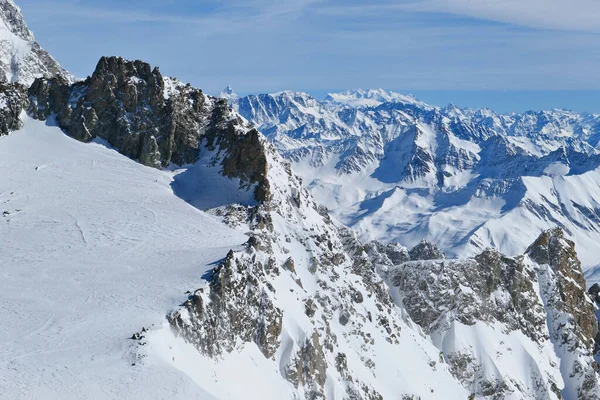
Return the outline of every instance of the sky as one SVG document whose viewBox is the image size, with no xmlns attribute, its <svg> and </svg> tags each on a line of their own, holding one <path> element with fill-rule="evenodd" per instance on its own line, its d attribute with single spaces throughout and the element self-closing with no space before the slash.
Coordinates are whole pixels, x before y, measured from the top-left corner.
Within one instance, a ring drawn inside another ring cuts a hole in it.
<svg viewBox="0 0 600 400">
<path fill-rule="evenodd" d="M 502 112 L 558 108 L 600 113 L 600 0 L 590 0 L 237 0 L 16 0 L 38 40 L 64 67 L 80 78 L 90 75 L 101 55 L 114 55 L 143 60 L 160 67 L 162 73 L 192 84 L 211 94 L 218 94 L 227 84 L 240 94 L 272 92 L 289 89 L 308 92 L 319 98 L 330 92 L 361 88 L 382 88 L 415 95 L 422 100 L 441 106 L 451 103 L 461 106 L 493 108 Z"/>
</svg>

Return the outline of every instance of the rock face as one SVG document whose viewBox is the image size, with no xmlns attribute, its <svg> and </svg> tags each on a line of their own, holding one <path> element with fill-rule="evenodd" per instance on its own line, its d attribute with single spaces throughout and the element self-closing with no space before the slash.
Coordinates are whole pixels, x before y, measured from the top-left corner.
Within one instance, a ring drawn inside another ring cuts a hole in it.
<svg viewBox="0 0 600 400">
<path fill-rule="evenodd" d="M 600 389 L 596 363 L 592 357 L 599 326 L 594 307 L 586 291 L 585 280 L 572 242 L 565 239 L 563 230 L 557 228 L 543 233 L 530 247 L 525 256 L 506 257 L 494 250 L 487 250 L 470 260 L 413 261 L 389 268 L 387 279 L 399 304 L 422 329 L 434 338 L 453 374 L 476 395 L 504 398 L 522 392 L 517 398 L 551 398 L 600 399 Z M 536 385 L 524 384 L 513 378 L 505 379 L 511 372 L 503 362 L 500 353 L 510 351 L 515 358 L 520 350 L 513 345 L 495 350 L 492 343 L 475 348 L 472 344 L 464 345 L 472 330 L 478 332 L 475 337 L 485 341 L 485 331 L 491 328 L 507 334 L 506 342 L 516 331 L 528 338 L 540 348 L 552 348 L 559 359 L 562 378 L 555 373 L 556 361 L 538 361 L 538 368 L 530 370 L 528 379 Z M 494 365 L 494 373 L 488 368 L 491 361 Z M 566 386 L 559 390 L 563 378 Z"/>
<path fill-rule="evenodd" d="M 444 259 L 445 257 L 443 252 L 437 248 L 437 246 L 423 239 L 421 242 L 412 249 L 411 249 L 409 253 L 411 260 L 431 260 Z"/>
<path fill-rule="evenodd" d="M 12 0 L 0 0 L 0 81 L 19 83 L 28 87 L 38 77 L 45 77 L 62 76 L 69 80 L 73 79 L 71 75 L 67 72 L 37 43 L 33 34 L 27 27 L 20 9 L 15 4 Z"/>
<path fill-rule="evenodd" d="M 527 254 L 539 264 L 546 267 L 540 274 L 540 282 L 548 314 L 548 322 L 551 338 L 557 348 L 557 353 L 562 353 L 564 361 L 561 367 L 563 374 L 568 373 L 572 379 L 566 381 L 564 392 L 565 397 L 583 399 L 600 399 L 600 383 L 598 379 L 598 365 L 592 356 L 598 344 L 598 321 L 595 315 L 596 307 L 586 291 L 586 284 L 575 249 L 574 243 L 565 239 L 563 230 L 555 229 L 546 232 L 540 236 L 528 250 Z"/>
<path fill-rule="evenodd" d="M 151 167 L 166 167 L 172 163 L 178 165 L 192 164 L 198 160 L 202 151 L 216 151 L 225 176 L 240 179 L 244 186 L 255 186 L 255 197 L 257 201 L 265 200 L 270 193 L 266 179 L 267 166 L 258 132 L 230 110 L 225 102 L 205 95 L 199 90 L 169 78 L 163 78 L 159 70 L 142 61 L 129 61 L 116 57 L 103 57 L 99 62 L 94 73 L 86 80 L 72 85 L 62 77 L 36 79 L 29 91 L 30 106 L 29 111 L 37 119 L 45 119 L 54 114 L 58 124 L 68 135 L 85 142 L 98 138 L 103 139 L 123 154 Z"/>
<path fill-rule="evenodd" d="M 588 292 L 591 298 L 595 300 L 597 302 L 595 303 L 600 303 L 600 284 L 596 283 L 589 288 Z"/>
<path fill-rule="evenodd" d="M 489 322 L 500 321 L 512 330 L 520 330 L 537 343 L 544 339 L 545 315 L 543 305 L 539 303 L 532 282 L 535 277 L 535 271 L 521 259 L 508 258 L 493 250 L 487 250 L 472 260 L 460 261 L 410 262 L 392 270 L 389 276 L 391 284 L 403 292 L 403 305 L 414 321 L 420 325 L 427 332 L 432 332 L 453 321 L 441 317 L 449 310 L 454 310 L 452 317 L 466 325 L 473 325 L 479 321 Z M 509 296 L 499 296 L 504 292 Z"/>
<path fill-rule="evenodd" d="M 539 265 L 548 265 L 557 279 L 557 287 L 560 301 L 554 304 L 556 309 L 572 316 L 571 323 L 578 340 L 574 341 L 572 345 L 582 346 L 592 351 L 598 332 L 598 321 L 595 316 L 595 308 L 586 290 L 586 284 L 581 267 L 581 264 L 577 257 L 574 243 L 566 239 L 564 233 L 561 229 L 557 228 L 543 233 L 527 250 L 527 254 Z"/>
<path fill-rule="evenodd" d="M 263 271 L 245 264 L 231 251 L 227 257 L 214 272 L 210 284 L 208 297 L 203 289 L 196 291 L 186 302 L 183 309 L 169 318 L 172 325 L 201 351 L 211 357 L 219 356 L 224 352 L 232 352 L 238 339 L 247 342 L 254 342 L 267 359 L 273 357 L 280 343 L 279 337 L 282 329 L 282 311 L 274 306 L 269 295 L 269 289 L 264 285 L 265 277 L 254 275 Z"/>
<path fill-rule="evenodd" d="M 0 136 L 6 135 L 12 131 L 19 129 L 22 125 L 20 115 L 27 106 L 28 102 L 25 88 L 18 84 L 0 82 Z"/>
</svg>

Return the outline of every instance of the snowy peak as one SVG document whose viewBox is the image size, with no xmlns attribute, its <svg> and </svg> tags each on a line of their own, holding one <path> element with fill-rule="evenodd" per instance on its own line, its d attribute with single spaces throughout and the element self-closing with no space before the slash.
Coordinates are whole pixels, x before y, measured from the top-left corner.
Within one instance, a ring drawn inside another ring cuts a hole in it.
<svg viewBox="0 0 600 400">
<path fill-rule="evenodd" d="M 28 29 L 21 11 L 19 7 L 11 0 L 2 0 L 0 3 L 0 25 L 4 31 L 6 30 L 23 40 L 31 42 L 35 40 L 33 33 Z"/>
<path fill-rule="evenodd" d="M 382 89 L 370 89 L 366 90 L 360 89 L 356 90 L 349 90 L 337 93 L 330 93 L 325 97 L 324 102 L 332 103 L 354 107 L 375 107 L 387 102 L 396 102 L 414 104 L 422 103 L 411 95 L 402 95 L 402 94 Z"/>
<path fill-rule="evenodd" d="M 0 0 L 0 80 L 21 84 L 28 86 L 33 82 L 35 78 L 44 76 L 48 77 L 61 75 L 71 80 L 72 78 L 35 40 L 33 33 L 28 29 L 21 11 L 12 0 Z"/>
<path fill-rule="evenodd" d="M 233 103 L 237 100 L 239 96 L 237 94 L 229 84 L 226 88 L 221 91 L 218 97 L 221 98 L 226 99 L 229 103 Z"/>
</svg>

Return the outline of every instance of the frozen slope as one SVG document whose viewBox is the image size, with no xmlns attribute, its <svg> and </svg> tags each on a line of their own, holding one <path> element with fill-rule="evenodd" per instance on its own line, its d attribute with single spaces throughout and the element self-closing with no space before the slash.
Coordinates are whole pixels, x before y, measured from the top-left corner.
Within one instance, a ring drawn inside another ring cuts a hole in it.
<svg viewBox="0 0 600 400">
<path fill-rule="evenodd" d="M 23 129 L 0 139 L 0 215 L 0 297 L 0 399 L 34 398 L 89 399 L 112 398 L 212 398 L 182 373 L 156 359 L 132 366 L 128 337 L 142 328 L 161 324 L 166 313 L 177 307 L 184 295 L 183 288 L 200 286 L 204 271 L 246 240 L 243 234 L 234 231 L 173 195 L 171 188 L 172 174 L 143 166 L 98 143 L 83 144 L 64 135 L 59 129 L 26 118 Z"/>
</svg>

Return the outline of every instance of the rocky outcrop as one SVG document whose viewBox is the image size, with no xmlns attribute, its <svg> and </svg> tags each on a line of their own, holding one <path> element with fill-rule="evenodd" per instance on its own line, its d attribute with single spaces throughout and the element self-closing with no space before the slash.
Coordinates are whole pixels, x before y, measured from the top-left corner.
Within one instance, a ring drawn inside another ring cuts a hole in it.
<svg viewBox="0 0 600 400">
<path fill-rule="evenodd" d="M 444 259 L 445 257 L 444 253 L 438 249 L 436 245 L 425 240 L 423 240 L 409 251 L 410 259 L 414 261 L 419 260 L 433 260 Z"/>
<path fill-rule="evenodd" d="M 317 388 L 324 388 L 327 376 L 327 365 L 324 352 L 319 340 L 319 335 L 315 332 L 308 338 L 285 371 L 286 379 L 298 388 L 303 386 Z M 312 390 L 306 397 L 311 400 L 315 399 L 325 399 L 325 393 L 321 390 Z"/>
<path fill-rule="evenodd" d="M 480 321 L 491 323 L 499 320 L 510 330 L 519 330 L 539 344 L 544 338 L 545 315 L 543 305 L 539 303 L 532 281 L 535 281 L 535 271 L 520 258 L 508 258 L 494 250 L 488 250 L 471 260 L 425 261 L 415 261 L 407 263 L 390 270 L 388 278 L 392 286 L 399 289 L 402 294 L 402 304 L 412 319 L 428 333 L 447 328 L 455 319 L 466 325 L 473 325 Z"/>
<path fill-rule="evenodd" d="M 566 238 L 562 229 L 557 228 L 545 232 L 529 247 L 527 254 L 540 265 L 540 286 L 548 317 L 548 328 L 557 353 L 562 358 L 561 371 L 570 378 L 565 380 L 564 397 L 591 400 L 600 399 L 600 382 L 598 374 L 598 365 L 592 356 L 597 347 L 598 331 L 598 321 L 596 317 L 596 307 L 586 291 L 586 284 L 576 252 L 574 243 Z"/>
<path fill-rule="evenodd" d="M 234 350 L 237 341 L 254 342 L 267 358 L 273 357 L 279 345 L 279 337 L 282 327 L 282 311 L 276 307 L 271 299 L 273 294 L 266 282 L 265 276 L 266 272 L 263 265 L 249 263 L 230 252 L 222 263 L 215 269 L 208 289 L 198 289 L 184 304 L 184 308 L 169 316 L 169 320 L 176 331 L 203 353 L 211 357 L 215 357 Z"/>
<path fill-rule="evenodd" d="M 84 81 L 72 85 L 63 77 L 37 79 L 29 90 L 30 114 L 39 119 L 45 119 L 54 114 L 58 124 L 68 135 L 85 142 L 101 137 L 121 153 L 146 165 L 154 167 L 166 167 L 172 163 L 178 165 L 192 164 L 199 159 L 201 151 L 217 152 L 215 162 L 222 164 L 222 173 L 226 176 L 240 179 L 242 186 L 255 187 L 255 197 L 257 201 L 265 201 L 269 195 L 269 186 L 266 176 L 268 168 L 262 143 L 257 131 L 229 109 L 225 101 L 206 96 L 199 90 L 169 78 L 164 78 L 158 69 L 140 61 L 128 61 L 118 57 L 102 57 L 93 74 Z"/>
<path fill-rule="evenodd" d="M 370 257 L 372 257 L 373 261 L 378 264 L 389 265 L 398 265 L 408 261 L 411 259 L 408 250 L 403 246 L 397 243 L 393 243 L 383 244 L 377 241 L 373 241 L 368 244 L 368 252 Z"/>
<path fill-rule="evenodd" d="M 24 87 L 18 84 L 0 82 L 0 136 L 6 135 L 12 131 L 22 128 L 22 122 L 20 116 L 23 111 L 27 106 L 27 100 L 26 91 Z"/>
<path fill-rule="evenodd" d="M 573 341 L 573 346 L 583 346 L 592 350 L 598 333 L 598 321 L 595 315 L 595 308 L 586 290 L 586 284 L 581 265 L 576 253 L 574 243 L 566 239 L 562 229 L 558 228 L 544 232 L 529 248 L 526 253 L 537 263 L 541 265 L 549 265 L 556 279 L 556 287 L 558 291 L 559 297 L 553 305 L 557 310 L 570 315 L 572 319 L 570 323 L 578 340 Z"/>
<path fill-rule="evenodd" d="M 588 293 L 593 300 L 597 303 L 600 304 L 600 284 L 596 283 L 589 288 Z"/>
<path fill-rule="evenodd" d="M 595 362 L 592 357 L 598 326 L 594 306 L 585 289 L 586 285 L 573 242 L 566 239 L 563 231 L 559 228 L 543 232 L 523 256 L 507 257 L 490 248 L 470 260 L 446 260 L 412 261 L 388 269 L 386 275 L 395 298 L 416 324 L 439 342 L 440 350 L 452 373 L 475 394 L 493 398 L 505 398 L 510 394 L 521 393 L 519 398 L 553 398 L 596 399 L 600 396 L 600 383 Z M 489 363 L 504 351 L 513 352 L 512 348 L 499 348 L 493 355 L 490 343 L 478 349 L 471 344 L 464 346 L 456 332 L 468 333 L 467 327 L 474 327 L 478 340 L 484 340 L 486 330 L 492 332 L 500 330 L 510 337 L 515 331 L 527 337 L 540 348 L 552 347 L 556 356 L 560 359 L 560 371 L 566 385 L 562 390 L 551 368 L 556 365 L 552 359 L 539 364 L 538 369 L 532 369 L 530 379 L 535 385 L 504 378 L 511 371 L 501 372 L 501 362 L 496 366 L 498 373 L 491 372 Z"/>
</svg>

